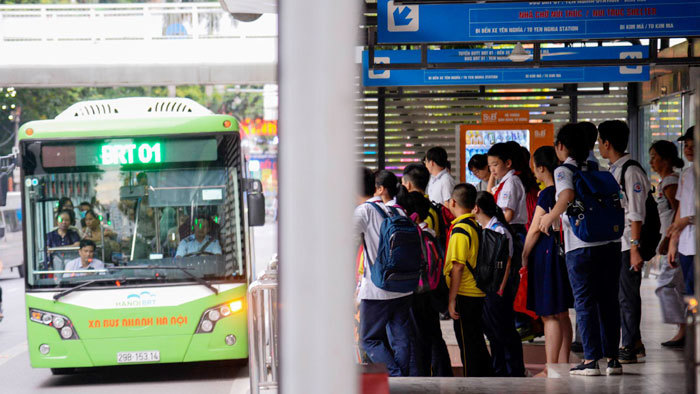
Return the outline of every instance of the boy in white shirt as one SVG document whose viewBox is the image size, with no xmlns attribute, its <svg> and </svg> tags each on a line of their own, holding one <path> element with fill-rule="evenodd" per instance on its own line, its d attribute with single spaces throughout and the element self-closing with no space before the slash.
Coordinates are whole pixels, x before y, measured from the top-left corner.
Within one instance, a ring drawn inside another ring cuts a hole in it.
<svg viewBox="0 0 700 394">
<path fill-rule="evenodd" d="M 431 175 L 427 190 L 428 196 L 431 201 L 445 205 L 450 198 L 456 182 L 449 172 L 450 165 L 448 159 L 447 153 L 443 147 L 433 147 L 427 151 L 424 162 Z"/>
<path fill-rule="evenodd" d="M 623 205 L 625 209 L 625 227 L 621 242 L 622 259 L 621 263 L 619 296 L 621 325 L 621 346 L 619 360 L 621 364 L 643 362 L 645 357 L 645 349 L 641 339 L 640 325 L 641 321 L 641 298 L 640 291 L 642 275 L 642 269 L 644 262 L 640 252 L 640 242 L 642 225 L 646 216 L 645 202 L 651 186 L 646 174 L 639 164 L 631 159 L 630 155 L 625 152 L 628 144 L 630 131 L 626 123 L 618 119 L 601 123 L 598 128 L 599 136 L 598 142 L 600 152 L 602 157 L 609 160 L 610 166 L 609 170 L 621 186 L 624 184 L 623 197 Z"/>
</svg>

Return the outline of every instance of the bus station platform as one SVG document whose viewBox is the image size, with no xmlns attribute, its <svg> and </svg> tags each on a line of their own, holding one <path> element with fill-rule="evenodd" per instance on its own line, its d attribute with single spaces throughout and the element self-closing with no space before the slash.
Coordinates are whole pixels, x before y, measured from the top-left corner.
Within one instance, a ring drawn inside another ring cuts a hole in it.
<svg viewBox="0 0 700 394">
<path fill-rule="evenodd" d="M 390 393 L 395 394 L 457 393 L 592 393 L 686 393 L 686 379 L 683 349 L 671 349 L 663 348 L 660 343 L 672 337 L 676 331 L 676 326 L 664 324 L 661 319 L 659 302 L 654 292 L 656 285 L 655 276 L 642 280 L 642 339 L 645 345 L 647 357 L 645 363 L 623 365 L 623 376 L 604 376 L 605 363 L 599 363 L 602 367 L 603 376 L 570 376 L 568 370 L 581 355 L 572 353 L 572 364 L 553 364 L 547 365 L 549 373 L 547 378 L 532 377 L 524 378 L 465 378 L 461 377 L 445 378 L 407 377 L 389 378 Z M 523 342 L 526 366 L 531 373 L 541 371 L 545 365 L 540 363 L 544 360 L 544 338 L 538 338 L 534 343 Z M 443 335 L 452 354 L 456 344 L 451 321 L 442 321 Z M 461 366 L 461 362 L 456 362 L 453 356 L 453 366 Z M 575 320 L 575 313 L 571 310 L 572 324 Z M 456 360 L 460 360 L 457 352 Z"/>
</svg>

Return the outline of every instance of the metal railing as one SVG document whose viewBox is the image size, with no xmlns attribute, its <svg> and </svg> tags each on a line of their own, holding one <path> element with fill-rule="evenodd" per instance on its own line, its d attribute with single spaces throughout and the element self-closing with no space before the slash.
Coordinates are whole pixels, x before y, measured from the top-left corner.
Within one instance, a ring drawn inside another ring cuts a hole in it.
<svg viewBox="0 0 700 394">
<path fill-rule="evenodd" d="M 249 369 L 252 394 L 277 392 L 279 380 L 279 339 L 278 304 L 278 262 L 277 257 L 273 257 L 264 273 L 248 287 L 248 324 L 249 346 Z"/>
<path fill-rule="evenodd" d="M 260 37 L 269 37 L 276 36 L 276 22 L 271 24 L 271 19 L 276 20 L 276 16 L 268 14 L 253 22 L 241 22 L 223 10 L 218 2 L 205 3 L 150 3 L 128 4 L 42 4 L 20 5 L 0 5 L 0 41 L 76 41 L 186 39 L 206 39 Z"/>
</svg>

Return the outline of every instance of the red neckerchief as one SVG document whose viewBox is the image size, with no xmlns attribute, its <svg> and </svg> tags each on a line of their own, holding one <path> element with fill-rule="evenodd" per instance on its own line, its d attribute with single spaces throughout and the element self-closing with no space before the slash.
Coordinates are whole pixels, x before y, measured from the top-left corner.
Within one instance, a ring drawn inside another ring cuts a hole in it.
<svg viewBox="0 0 700 394">
<path fill-rule="evenodd" d="M 501 181 L 497 187 L 497 188 L 494 194 L 494 199 L 497 203 L 499 194 L 500 193 L 505 183 L 504 181 Z M 519 171 L 515 171 L 513 174 L 513 176 L 517 176 L 521 173 Z"/>
</svg>

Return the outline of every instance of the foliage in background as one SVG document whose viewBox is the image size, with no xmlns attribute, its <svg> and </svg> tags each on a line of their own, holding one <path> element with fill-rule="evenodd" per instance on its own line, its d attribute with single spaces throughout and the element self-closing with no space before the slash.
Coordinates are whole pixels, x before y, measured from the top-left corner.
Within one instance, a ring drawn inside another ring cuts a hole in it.
<svg viewBox="0 0 700 394">
<path fill-rule="evenodd" d="M 127 97 L 169 97 L 169 91 L 167 87 L 119 87 L 117 88 L 74 88 L 50 89 L 0 88 L 0 155 L 4 155 L 10 152 L 14 141 L 15 122 L 17 118 L 17 112 L 21 110 L 19 117 L 19 125 L 34 120 L 51 119 L 71 105 L 80 101 L 118 98 Z M 263 99 L 260 86 L 243 86 L 228 87 L 220 91 L 213 89 L 209 95 L 204 86 L 191 85 L 193 86 L 178 86 L 175 93 L 177 97 L 186 97 L 198 102 L 216 113 L 224 113 L 232 115 L 239 119 L 263 117 Z"/>
</svg>

